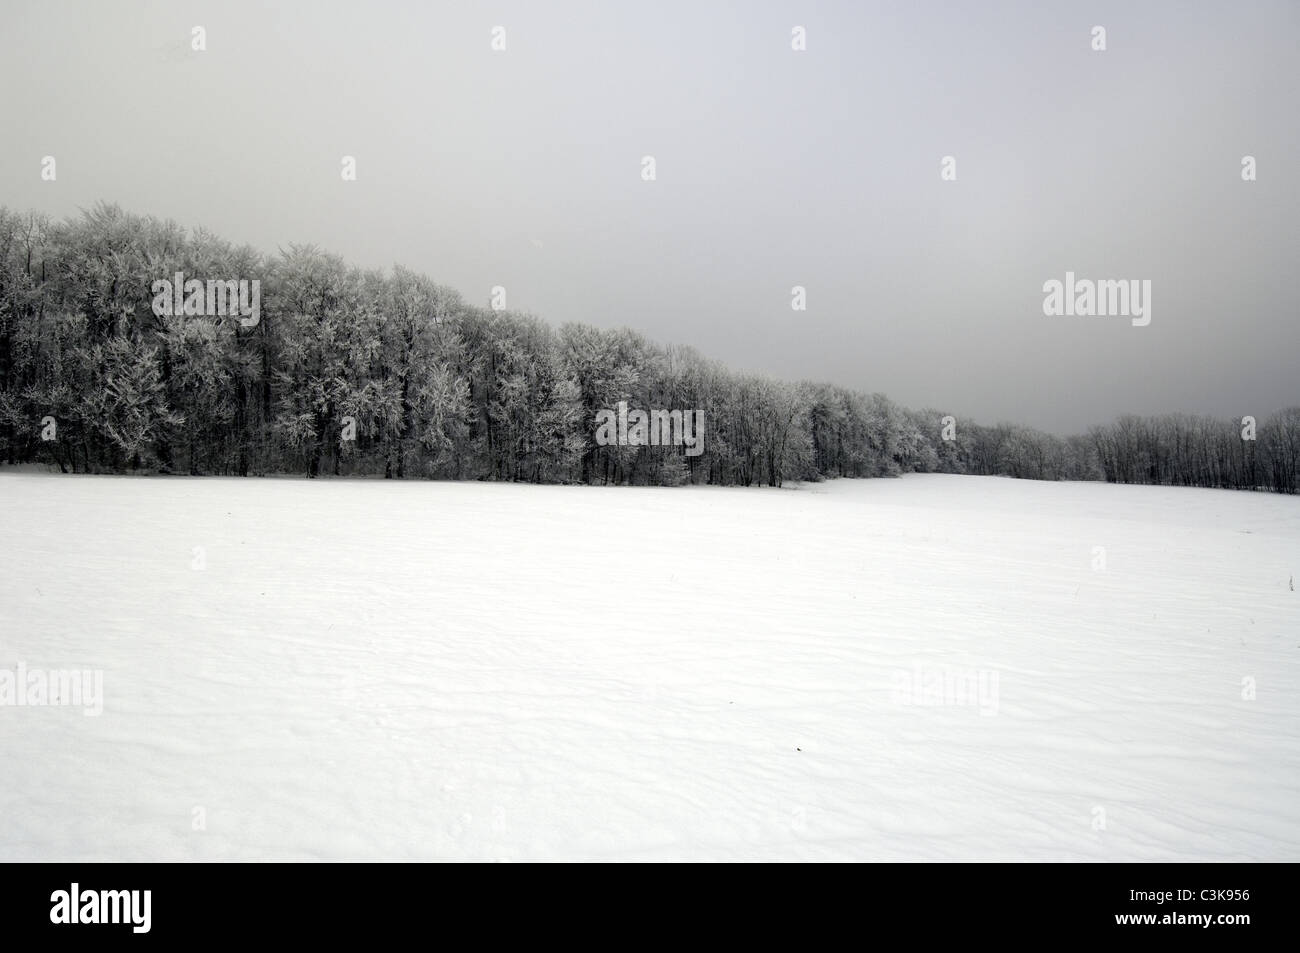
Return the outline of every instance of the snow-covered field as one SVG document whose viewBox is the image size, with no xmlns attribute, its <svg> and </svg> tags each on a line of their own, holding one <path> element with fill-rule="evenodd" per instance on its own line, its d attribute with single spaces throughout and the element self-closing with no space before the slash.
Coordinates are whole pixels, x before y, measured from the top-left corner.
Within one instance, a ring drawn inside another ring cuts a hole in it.
<svg viewBox="0 0 1300 953">
<path fill-rule="evenodd" d="M 0 473 L 0 672 L 18 701 L 17 673 L 102 670 L 102 704 L 0 706 L 0 860 L 321 859 L 1300 860 L 1300 591 L 1300 499 L 1209 490 L 1039 483 L 934 475 L 774 489 L 604 488 L 404 482 L 82 477 Z"/>
</svg>

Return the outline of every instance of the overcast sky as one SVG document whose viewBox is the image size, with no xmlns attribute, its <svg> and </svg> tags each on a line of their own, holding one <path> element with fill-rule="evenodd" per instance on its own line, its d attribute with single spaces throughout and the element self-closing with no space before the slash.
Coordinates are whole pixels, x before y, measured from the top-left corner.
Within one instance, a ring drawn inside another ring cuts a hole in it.
<svg viewBox="0 0 1300 953">
<path fill-rule="evenodd" d="M 0 204 L 63 216 L 103 199 L 268 250 L 311 241 L 361 266 L 409 265 L 484 305 L 494 284 L 506 287 L 509 306 L 549 320 L 632 327 L 663 343 L 687 343 L 737 369 L 831 381 L 991 422 L 1008 418 L 1065 434 L 1128 411 L 1263 415 L 1300 401 L 1300 186 L 1300 68 L 1297 64 L 1300 2 L 1147 3 L 575 2 L 77 2 L 0 0 Z M 1081 277 L 1152 281 L 1151 325 L 1135 328 L 1127 317 L 1045 317 L 1043 283 L 1069 271 Z M 56 157 L 57 181 L 40 181 L 43 156 Z M 1257 182 L 1241 181 L 1244 155 L 1257 158 Z M 807 311 L 791 310 L 792 286 L 807 288 Z M 957 181 L 941 181 L 940 160 L 955 156 Z M 356 156 L 357 181 L 340 176 L 343 155 Z M 643 182 L 641 158 L 655 157 L 657 180 Z M 205 27 L 207 50 L 191 50 L 193 26 Z M 790 49 L 794 26 L 806 28 L 806 51 Z M 1106 51 L 1092 50 L 1094 25 L 1106 27 Z M 492 51 L 492 27 L 504 27 L 506 50 Z"/>
</svg>

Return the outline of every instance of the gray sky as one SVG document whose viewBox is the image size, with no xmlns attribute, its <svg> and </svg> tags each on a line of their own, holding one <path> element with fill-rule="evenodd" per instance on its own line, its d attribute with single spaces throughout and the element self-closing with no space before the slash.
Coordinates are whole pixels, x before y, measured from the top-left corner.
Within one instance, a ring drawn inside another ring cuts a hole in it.
<svg viewBox="0 0 1300 953">
<path fill-rule="evenodd" d="M 64 215 L 103 199 L 269 250 L 310 241 L 364 266 L 408 265 L 486 305 L 492 285 L 506 287 L 509 306 L 549 320 L 632 327 L 663 343 L 687 343 L 733 367 L 882 391 L 902 403 L 1070 433 L 1127 411 L 1261 415 L 1300 402 L 1300 326 L 1294 275 L 1300 262 L 1300 74 L 1296 52 L 1300 4 L 1290 2 L 1146 3 L 560 2 L 81 2 L 0 0 L 0 204 Z M 1042 284 L 1071 270 L 1080 277 L 1152 280 L 1152 324 L 1134 328 L 1126 317 L 1045 317 Z M 1241 181 L 1242 156 L 1256 156 L 1258 181 Z M 357 181 L 341 180 L 341 156 L 357 157 Z M 807 287 L 807 311 L 791 310 L 791 286 Z M 940 159 L 956 157 L 957 181 L 940 181 Z M 57 182 L 40 181 L 44 155 L 57 158 Z M 657 181 L 641 180 L 641 156 L 655 156 Z M 807 51 L 790 50 L 794 25 L 807 28 Z M 1107 50 L 1092 51 L 1092 26 L 1105 26 Z M 193 26 L 205 27 L 207 51 L 191 50 Z M 495 25 L 505 27 L 506 51 L 490 49 Z"/>
</svg>

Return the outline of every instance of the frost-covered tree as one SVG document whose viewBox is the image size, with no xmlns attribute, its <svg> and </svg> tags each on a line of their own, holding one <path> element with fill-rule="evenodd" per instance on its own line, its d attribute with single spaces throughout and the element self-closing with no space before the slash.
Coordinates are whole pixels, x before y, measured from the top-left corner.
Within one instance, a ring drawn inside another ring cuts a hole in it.
<svg viewBox="0 0 1300 953">
<path fill-rule="evenodd" d="M 0 461 L 43 461 L 69 472 L 155 468 L 165 472 L 254 474 L 292 472 L 551 482 L 779 486 L 791 480 L 887 476 L 914 471 L 1296 490 L 1300 455 L 1300 409 L 1261 418 L 1256 440 L 1244 438 L 1239 420 L 1177 415 L 1147 418 L 1130 415 L 1066 439 L 1011 423 L 981 424 L 961 413 L 901 408 L 886 397 L 817 381 L 793 384 L 731 370 L 684 347 L 659 346 L 633 331 L 564 324 L 557 330 L 529 315 L 471 307 L 455 292 L 408 268 L 363 271 L 306 244 L 269 256 L 209 234 L 102 204 L 63 222 L 0 208 Z M 703 413 L 704 452 L 689 456 L 681 446 L 600 445 L 595 438 L 596 416 L 619 406 Z M 246 327 L 235 315 L 155 313 L 152 284 L 179 272 L 189 278 L 261 282 L 260 320 Z"/>
</svg>

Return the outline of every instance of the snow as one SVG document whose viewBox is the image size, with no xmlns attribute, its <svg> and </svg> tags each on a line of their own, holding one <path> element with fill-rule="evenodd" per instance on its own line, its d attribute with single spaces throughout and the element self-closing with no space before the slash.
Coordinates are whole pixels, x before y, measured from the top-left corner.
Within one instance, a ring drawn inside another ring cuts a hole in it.
<svg viewBox="0 0 1300 953">
<path fill-rule="evenodd" d="M 0 473 L 0 670 L 102 670 L 102 715 L 56 704 L 0 706 L 0 860 L 1197 860 L 1300 860 L 1300 598 L 1288 581 L 1300 572 L 1300 499 L 1257 493 L 927 475 L 771 489 L 617 488 L 333 480 L 91 477 Z"/>
</svg>

